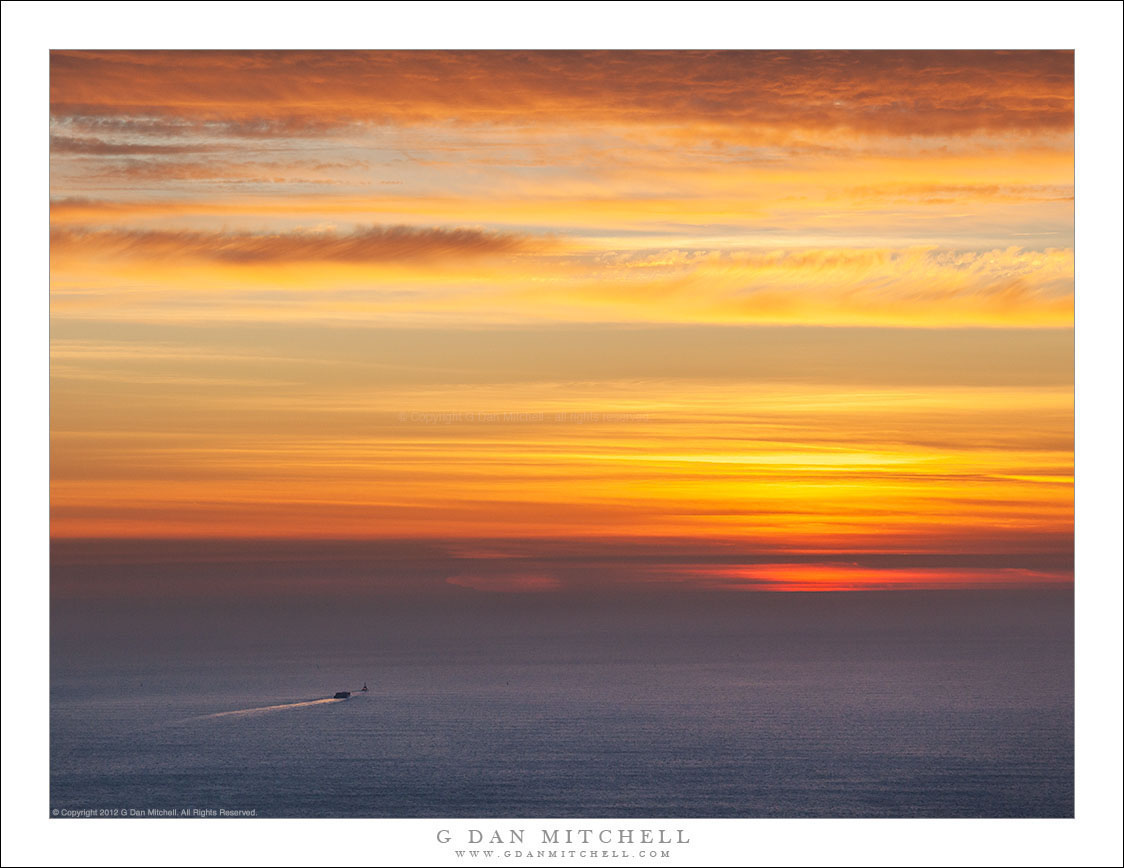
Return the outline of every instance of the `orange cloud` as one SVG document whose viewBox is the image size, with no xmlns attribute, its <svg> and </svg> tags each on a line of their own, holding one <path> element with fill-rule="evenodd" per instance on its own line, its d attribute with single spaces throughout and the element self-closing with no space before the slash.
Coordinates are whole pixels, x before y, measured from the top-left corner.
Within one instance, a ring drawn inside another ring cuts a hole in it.
<svg viewBox="0 0 1124 868">
<path fill-rule="evenodd" d="M 421 572 L 371 554 L 383 573 L 459 596 L 572 590 L 608 581 L 670 586 L 780 589 L 1064 583 L 1072 550 L 1073 52 L 1060 51 L 228 52 L 56 51 L 51 56 L 52 531 L 56 538 L 280 539 L 431 542 Z M 453 540 L 457 556 L 432 555 Z"/>
<path fill-rule="evenodd" d="M 655 124 L 722 120 L 730 125 L 852 131 L 896 135 L 953 135 L 985 130 L 1066 130 L 1073 122 L 1073 52 L 1067 51 L 316 51 L 54 51 L 51 56 L 51 112 L 61 116 L 167 118 L 220 126 L 225 132 L 260 136 L 317 133 L 348 122 L 463 120 L 480 122 L 606 120 Z"/>
<path fill-rule="evenodd" d="M 406 226 L 374 226 L 348 233 L 328 232 L 298 232 L 267 234 L 172 231 L 142 231 L 54 229 L 51 235 L 52 253 L 61 256 L 82 256 L 177 260 L 187 259 L 246 265 L 276 263 L 317 262 L 362 263 L 425 259 L 446 256 L 462 257 L 521 252 L 534 246 L 530 239 L 520 236 L 470 229 L 423 228 Z"/>
</svg>

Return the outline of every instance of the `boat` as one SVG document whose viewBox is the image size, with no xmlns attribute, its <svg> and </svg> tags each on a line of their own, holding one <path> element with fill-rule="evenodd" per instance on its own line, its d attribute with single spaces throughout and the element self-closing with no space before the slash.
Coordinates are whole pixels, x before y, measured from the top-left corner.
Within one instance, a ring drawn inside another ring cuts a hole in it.
<svg viewBox="0 0 1124 868">
<path fill-rule="evenodd" d="M 365 682 L 360 692 L 368 692 L 368 687 L 366 683 Z"/>
<path fill-rule="evenodd" d="M 340 691 L 336 692 L 333 698 L 338 699 L 348 699 L 351 695 L 351 691 Z"/>
</svg>

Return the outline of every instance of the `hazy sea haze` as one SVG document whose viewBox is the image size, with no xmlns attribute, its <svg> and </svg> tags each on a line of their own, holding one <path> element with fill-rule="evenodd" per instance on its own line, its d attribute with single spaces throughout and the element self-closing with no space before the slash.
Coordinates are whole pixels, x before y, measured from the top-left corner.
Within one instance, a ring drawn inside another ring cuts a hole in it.
<svg viewBox="0 0 1124 868">
<path fill-rule="evenodd" d="M 289 602 L 206 605 L 56 601 L 52 611 L 51 809 L 251 809 L 266 817 L 1063 817 L 1073 816 L 1073 622 L 1072 591 L 1022 592 L 898 592 L 842 594 L 719 594 L 634 600 L 624 596 L 595 600 L 472 594 L 452 604 L 370 600 L 337 608 Z M 364 685 L 372 690 L 343 701 L 298 705 Z"/>
</svg>

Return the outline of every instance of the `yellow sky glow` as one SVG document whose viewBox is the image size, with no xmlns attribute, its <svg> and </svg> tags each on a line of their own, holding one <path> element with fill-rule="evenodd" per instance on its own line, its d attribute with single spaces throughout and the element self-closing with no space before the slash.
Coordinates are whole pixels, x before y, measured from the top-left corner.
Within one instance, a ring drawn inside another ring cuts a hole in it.
<svg viewBox="0 0 1124 868">
<path fill-rule="evenodd" d="M 61 538 L 441 539 L 471 556 L 503 540 L 683 540 L 766 553 L 816 553 L 818 562 L 686 567 L 676 575 L 701 587 L 831 588 L 1035 584 L 1069 579 L 1018 558 L 1072 553 L 1073 55 L 1063 52 L 812 52 L 796 67 L 779 53 L 355 53 L 52 53 L 52 535 Z M 848 561 L 855 552 L 1010 554 L 1008 565 L 874 569 Z M 544 570 L 494 576 L 476 570 L 449 581 L 486 590 L 552 592 L 566 583 Z"/>
</svg>

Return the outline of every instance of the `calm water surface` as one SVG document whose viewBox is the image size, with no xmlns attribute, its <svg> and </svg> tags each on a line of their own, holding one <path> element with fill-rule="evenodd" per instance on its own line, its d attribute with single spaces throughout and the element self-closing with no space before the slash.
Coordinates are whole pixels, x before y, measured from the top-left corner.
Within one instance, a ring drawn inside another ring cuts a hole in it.
<svg viewBox="0 0 1124 868">
<path fill-rule="evenodd" d="M 866 607 L 826 611 L 822 602 L 787 606 L 684 617 L 681 613 L 491 611 L 427 617 L 415 612 L 353 617 L 300 637 L 299 620 L 286 615 L 271 630 L 212 619 L 197 637 L 178 620 L 162 634 L 155 615 L 135 625 L 108 619 L 72 643 L 56 642 L 51 689 L 51 808 L 255 809 L 259 816 L 302 817 L 1010 817 L 1052 817 L 1073 815 L 1073 674 L 1071 597 L 1061 605 L 1028 606 L 1007 618 L 934 616 L 928 603 L 884 613 Z M 372 690 L 343 701 L 326 701 L 336 690 L 357 689 L 366 682 Z"/>
</svg>

